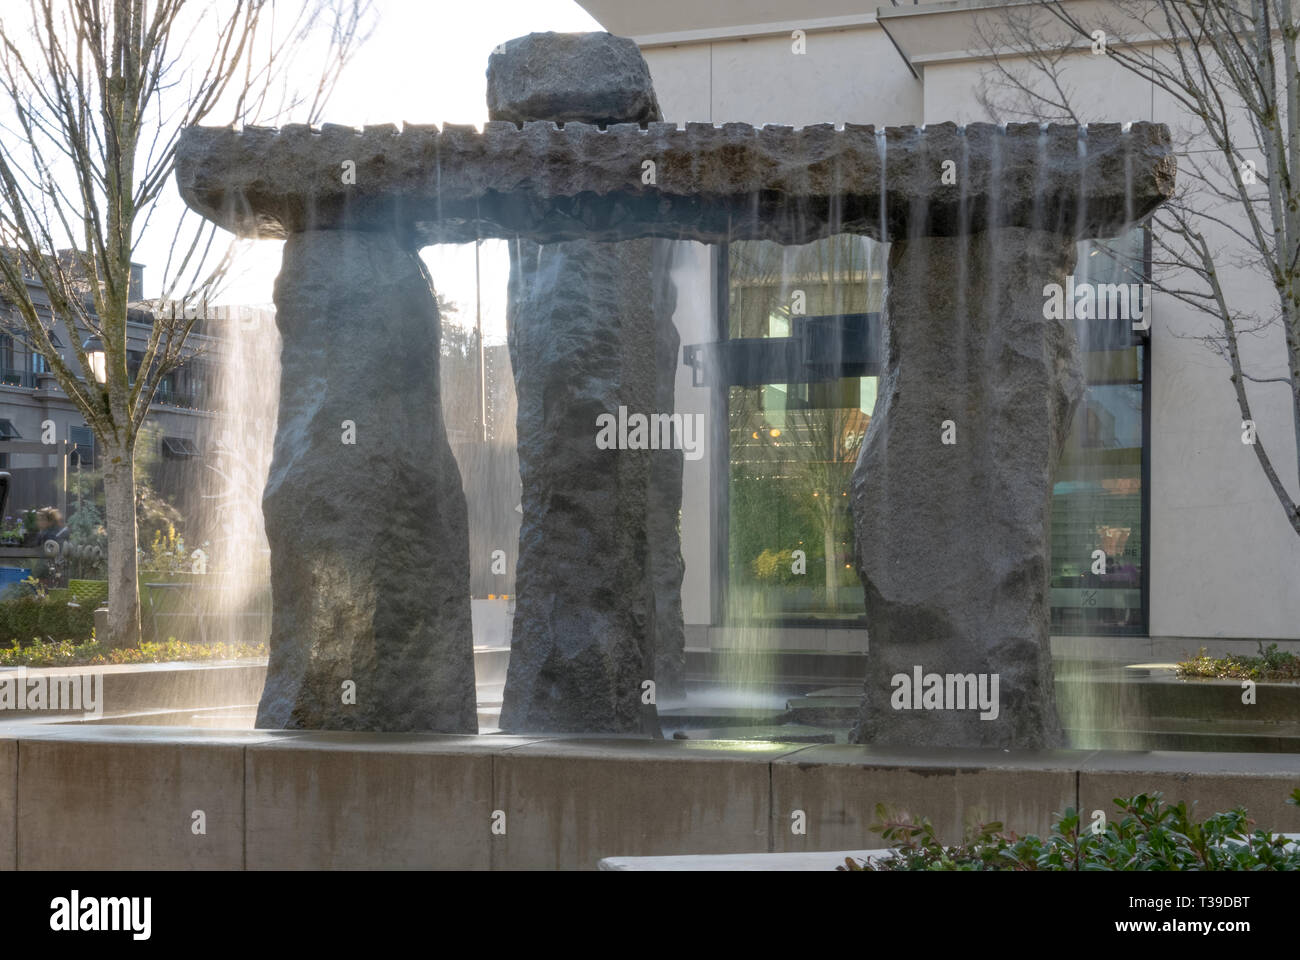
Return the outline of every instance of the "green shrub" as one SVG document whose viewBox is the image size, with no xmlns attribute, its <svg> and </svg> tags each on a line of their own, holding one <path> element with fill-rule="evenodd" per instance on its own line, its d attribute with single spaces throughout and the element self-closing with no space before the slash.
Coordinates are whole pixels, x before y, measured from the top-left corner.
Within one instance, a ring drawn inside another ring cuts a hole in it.
<svg viewBox="0 0 1300 960">
<path fill-rule="evenodd" d="M 53 641 L 38 640 L 25 647 L 15 643 L 8 647 L 0 646 L 0 667 L 24 666 L 37 667 L 149 663 L 184 661 L 209 661 L 266 657 L 268 653 L 266 643 L 226 643 L 188 644 L 171 638 L 161 643 L 143 642 L 136 646 L 123 648 L 111 648 L 97 640 L 75 643 L 69 640 Z"/>
<path fill-rule="evenodd" d="M 839 871 L 985 871 L 989 870 L 1102 871 L 1300 870 L 1300 846 L 1265 830 L 1256 830 L 1243 807 L 1195 821 L 1183 803 L 1164 805 L 1161 792 L 1114 800 L 1122 816 L 1095 830 L 1091 821 L 1083 825 L 1073 807 L 1058 815 L 1050 836 L 1044 840 L 1032 835 L 1021 837 L 1002 831 L 1002 823 L 980 824 L 968 832 L 959 845 L 947 847 L 940 843 L 929 820 L 892 815 L 883 805 L 876 807 L 880 821 L 871 827 L 894 848 L 894 857 L 855 861 L 849 857 Z M 1287 802 L 1300 807 L 1300 789 L 1295 789 Z"/>
<path fill-rule="evenodd" d="M 1210 657 L 1202 647 L 1196 657 L 1177 665 L 1177 676 L 1275 681 L 1300 680 L 1300 657 L 1285 651 L 1279 651 L 1277 643 L 1272 643 L 1266 649 L 1260 640 L 1257 656 L 1230 654 L 1223 657 Z"/>
<path fill-rule="evenodd" d="M 44 603 L 41 599 L 33 595 L 29 595 L 6 601 L 0 605 L 0 623 L 3 627 L 1 635 L 5 641 L 16 640 L 26 645 L 40 634 L 40 618 Z"/>
<path fill-rule="evenodd" d="M 7 644 L 15 641 L 26 646 L 35 639 L 48 637 L 60 640 L 86 641 L 92 637 L 94 623 L 93 606 L 70 607 L 65 599 L 52 599 L 31 595 L 0 602 L 0 643 Z"/>
<path fill-rule="evenodd" d="M 38 623 L 40 636 L 63 640 L 83 641 L 91 638 L 94 627 L 93 606 L 69 606 L 66 600 L 47 599 L 40 607 Z"/>
</svg>

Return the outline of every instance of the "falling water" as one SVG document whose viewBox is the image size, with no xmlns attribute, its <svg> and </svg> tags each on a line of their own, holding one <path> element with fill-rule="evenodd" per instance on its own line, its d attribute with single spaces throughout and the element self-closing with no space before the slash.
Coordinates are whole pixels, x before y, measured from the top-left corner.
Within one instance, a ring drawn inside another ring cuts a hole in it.
<svg viewBox="0 0 1300 960">
<path fill-rule="evenodd" d="M 888 232 L 887 207 L 887 174 L 886 170 L 887 152 L 887 144 L 885 128 L 881 127 L 875 131 L 880 174 L 880 219 L 879 238 L 881 243 L 887 243 L 889 239 Z"/>
<path fill-rule="evenodd" d="M 1125 222 L 1131 224 L 1135 221 L 1133 179 L 1133 158 L 1131 149 L 1126 149 L 1124 153 L 1125 185 Z M 1130 133 L 1132 123 L 1123 123 L 1122 128 L 1122 134 L 1126 136 Z"/>
<path fill-rule="evenodd" d="M 279 338 L 271 309 L 240 308 L 225 310 L 221 363 L 216 364 L 214 392 L 216 418 L 204 464 L 205 475 L 199 516 L 191 519 L 191 526 L 201 537 L 202 563 L 195 568 L 193 606 L 198 615 L 197 631 L 201 639 L 214 642 L 266 643 L 270 636 L 270 578 L 269 551 L 260 504 L 269 469 L 278 405 L 279 375 Z"/>
<path fill-rule="evenodd" d="M 1124 559 L 1127 552 L 1136 552 L 1141 534 L 1132 522 L 1125 526 L 1126 512 L 1141 492 L 1124 487 L 1128 480 L 1098 466 L 1087 464 L 1084 455 L 1087 446 L 1111 448 L 1112 458 L 1124 453 L 1132 423 L 1141 421 L 1141 386 L 1104 382 L 1116 378 L 1131 347 L 1135 364 L 1144 346 L 1132 347 L 1129 331 L 1124 326 L 1089 317 L 1079 322 L 1080 346 L 1086 370 L 1103 362 L 1103 382 L 1089 387 L 1079 407 L 1062 462 L 1062 476 L 1057 482 L 1072 507 L 1071 523 L 1059 523 L 1074 535 L 1065 542 L 1064 556 L 1054 558 L 1053 567 L 1069 573 L 1072 566 L 1086 572 L 1091 550 L 1101 547 L 1107 556 L 1107 573 L 1101 577 L 1076 574 L 1066 579 L 1085 581 L 1104 609 L 1107 597 L 1123 590 L 1123 580 L 1138 568 Z M 1144 674 L 1085 650 L 1055 660 L 1059 713 L 1072 747 L 1134 749 L 1146 746 L 1145 722 L 1135 681 Z M 1141 281 L 1126 237 L 1080 243 L 1075 284 Z M 1134 222 L 1131 158 L 1125 153 L 1125 214 L 1128 223 Z M 1111 435 L 1088 438 L 1083 427 L 1099 416 L 1109 421 Z M 1087 192 L 1081 171 L 1077 209 L 1079 223 L 1087 218 Z M 1088 152 L 1088 130 L 1081 126 L 1077 146 L 1082 172 Z"/>
<path fill-rule="evenodd" d="M 1076 221 L 1081 230 L 1086 223 L 1087 217 L 1087 193 L 1085 181 L 1087 166 L 1088 145 L 1087 138 L 1087 125 L 1079 125 L 1078 131 L 1077 148 L 1079 160 L 1079 181 L 1077 195 L 1077 208 Z"/>
<path fill-rule="evenodd" d="M 956 327 L 952 334 L 957 342 L 966 346 L 956 354 L 961 366 L 956 372 L 960 382 L 966 382 L 969 375 L 969 338 L 972 325 L 970 314 L 972 306 L 969 302 L 971 239 L 971 213 L 968 195 L 971 180 L 970 163 L 970 147 L 967 128 L 961 127 L 961 161 L 959 167 L 959 236 L 955 239 L 959 245 L 958 260 Z"/>
<path fill-rule="evenodd" d="M 203 319 L 204 332 L 215 335 L 206 345 L 210 418 L 196 437 L 204 454 L 189 481 L 200 491 L 196 507 L 185 519 L 180 573 L 142 574 L 141 606 L 144 634 L 162 642 L 171 638 L 195 644 L 226 645 L 229 657 L 249 656 L 248 648 L 268 644 L 270 633 L 270 562 L 260 502 L 270 466 L 278 404 L 280 343 L 272 309 L 217 307 Z M 151 681 L 148 709 L 139 713 L 113 713 L 111 723 L 176 724 L 234 729 L 253 727 L 261 681 L 257 659 L 222 663 L 216 657 L 203 672 L 201 689 L 195 689 L 193 665 L 179 664 L 157 672 Z"/>
<path fill-rule="evenodd" d="M 725 596 L 725 626 L 714 669 L 717 687 L 700 691 L 692 700 L 691 710 L 734 721 L 739 716 L 754 719 L 763 706 L 773 706 L 771 685 L 776 675 L 775 640 L 782 632 L 760 624 L 775 612 L 771 587 L 745 575 L 753 559 L 733 540 L 729 545 L 729 574 Z M 754 425 L 758 437 L 766 428 L 789 432 L 785 419 L 787 402 L 772 406 L 776 396 L 788 396 L 789 384 L 748 388 L 723 387 L 727 395 L 728 447 L 725 485 L 715 485 L 714 517 L 728 511 L 728 528 L 734 538 L 744 523 L 744 509 L 735 495 L 747 478 L 736 474 L 746 468 L 736 459 L 746 432 Z M 740 292 L 733 284 L 737 260 L 750 251 L 759 264 L 773 264 L 776 276 L 766 278 L 776 288 L 769 301 L 774 305 L 789 303 L 798 260 L 795 248 L 762 244 L 742 245 L 733 243 L 728 264 L 732 275 L 727 278 L 729 315 L 722 319 L 729 337 L 757 338 L 788 335 L 790 329 L 772 329 L 772 319 L 780 310 L 769 311 L 761 327 L 746 330 L 744 306 L 732 297 Z M 778 467 L 774 447 L 759 447 L 766 462 L 759 467 L 758 482 L 774 482 Z M 803 210 L 784 208 L 778 215 L 787 222 L 802 218 Z M 756 190 L 749 201 L 757 217 L 761 199 Z M 780 528 L 775 517 L 772 530 Z"/>
</svg>

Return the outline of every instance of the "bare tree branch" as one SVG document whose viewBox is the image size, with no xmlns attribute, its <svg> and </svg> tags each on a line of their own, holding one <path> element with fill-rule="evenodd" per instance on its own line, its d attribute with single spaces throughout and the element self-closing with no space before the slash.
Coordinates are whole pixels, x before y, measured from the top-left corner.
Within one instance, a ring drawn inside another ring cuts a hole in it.
<svg viewBox="0 0 1300 960">
<path fill-rule="evenodd" d="M 1290 472 L 1300 484 L 1300 219 L 1300 68 L 1297 56 L 1300 22 L 1291 0 L 1109 0 L 1099 17 L 1090 5 L 1086 23 L 1080 7 L 1057 0 L 1036 0 L 981 19 L 978 35 L 989 64 L 977 97 L 989 116 L 1082 121 L 1094 118 L 1078 113 L 1068 78 L 1082 56 L 1091 55 L 1095 31 L 1103 31 L 1105 57 L 1118 68 L 1151 84 L 1187 119 L 1187 131 L 1178 131 L 1179 187 L 1175 196 L 1152 217 L 1151 233 L 1160 271 L 1151 280 L 1154 289 L 1210 317 L 1219 332 L 1200 339 L 1227 361 L 1241 419 L 1254 421 L 1245 383 L 1287 383 L 1291 389 L 1296 462 Z M 1238 342 L 1241 335 L 1261 336 L 1282 325 L 1286 376 L 1244 370 Z M 1237 303 L 1224 287 L 1220 271 L 1226 266 L 1258 272 L 1273 291 L 1272 303 L 1263 307 L 1253 298 Z M 1257 436 L 1252 449 L 1292 528 L 1300 534 L 1300 514 L 1263 442 Z M 1229 242 L 1223 249 L 1212 249 L 1207 237 L 1212 231 Z"/>
</svg>

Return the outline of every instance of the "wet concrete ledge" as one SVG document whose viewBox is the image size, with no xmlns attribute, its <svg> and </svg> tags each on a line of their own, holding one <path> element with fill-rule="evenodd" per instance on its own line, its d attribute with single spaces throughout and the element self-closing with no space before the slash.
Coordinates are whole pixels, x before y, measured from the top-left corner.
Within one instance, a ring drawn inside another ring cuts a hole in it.
<svg viewBox="0 0 1300 960">
<path fill-rule="evenodd" d="M 1048 831 L 1053 813 L 1067 806 L 1111 810 L 1111 798 L 1152 790 L 1193 803 L 1203 815 L 1244 803 L 1261 826 L 1281 832 L 1300 832 L 1300 810 L 1284 802 L 1300 781 L 1300 755 L 1076 751 L 889 750 L 858 746 L 561 737 L 451 736 L 274 731 L 218 731 L 171 727 L 34 725 L 0 729 L 0 869 L 596 869 L 602 858 L 857 850 L 881 845 L 869 829 L 879 802 L 930 817 L 946 840 L 956 839 L 967 816 L 994 819 L 1021 833 Z"/>
<path fill-rule="evenodd" d="M 265 657 L 234 660 L 208 661 L 181 661 L 108 665 L 83 665 L 64 667 L 0 668 L 0 684 L 10 678 L 47 678 L 51 688 L 60 680 L 77 680 L 79 686 L 88 680 L 103 716 L 110 720 L 116 715 L 166 711 L 195 710 L 257 704 L 265 681 L 267 661 Z M 0 724 L 24 720 L 47 722 L 54 718 L 65 721 L 85 719 L 86 711 L 78 698 L 76 710 L 61 701 L 62 709 L 16 709 L 11 706 L 0 711 Z M 46 697 L 53 698 L 52 688 Z"/>
</svg>

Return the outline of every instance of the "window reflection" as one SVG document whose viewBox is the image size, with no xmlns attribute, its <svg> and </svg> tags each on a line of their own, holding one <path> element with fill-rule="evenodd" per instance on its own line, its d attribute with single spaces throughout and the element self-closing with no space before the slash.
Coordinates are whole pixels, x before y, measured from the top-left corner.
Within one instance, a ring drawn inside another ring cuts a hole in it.
<svg viewBox="0 0 1300 960">
<path fill-rule="evenodd" d="M 853 530 L 848 493 L 849 478 L 875 405 L 877 379 L 846 367 L 831 340 L 819 356 L 803 358 L 819 367 L 808 383 L 758 383 L 756 379 L 732 379 L 729 388 L 728 567 L 731 616 L 788 620 L 855 620 L 863 614 L 863 596 L 853 563 Z M 1125 284 L 1125 296 L 1100 299 L 1127 305 L 1123 316 L 1075 320 L 1086 387 L 1071 427 L 1053 491 L 1050 582 L 1054 632 L 1138 632 L 1144 629 L 1143 461 L 1145 430 L 1147 342 L 1140 323 L 1151 305 L 1143 282 L 1149 271 L 1145 234 L 1140 228 L 1117 240 L 1080 243 L 1073 284 Z M 862 237 L 840 236 L 794 248 L 768 242 L 739 242 L 728 245 L 727 332 L 731 340 L 794 340 L 805 322 L 851 315 L 878 315 L 883 306 L 885 247 Z"/>
<path fill-rule="evenodd" d="M 876 377 L 844 375 L 850 366 L 839 332 L 859 327 L 880 310 L 883 294 L 883 248 L 865 237 L 843 235 L 793 248 L 769 242 L 738 242 L 729 246 L 728 331 L 730 338 L 773 340 L 771 359 L 779 358 L 785 338 L 798 341 L 808 383 L 733 383 L 728 392 L 730 439 L 729 492 L 729 590 L 733 617 L 768 619 L 859 619 L 863 612 L 863 596 L 853 563 L 853 532 L 848 493 L 849 480 L 875 404 Z"/>
<path fill-rule="evenodd" d="M 1076 322 L 1087 386 L 1069 433 L 1054 489 L 1051 538 L 1051 600 L 1054 633 L 1093 633 L 1140 632 L 1145 628 L 1143 596 L 1143 473 L 1146 340 L 1134 328 L 1135 310 L 1129 316 L 1082 319 Z M 1128 284 L 1143 315 L 1149 306 L 1142 284 L 1146 268 L 1143 231 L 1137 230 L 1115 241 L 1080 243 L 1075 283 Z"/>
</svg>

